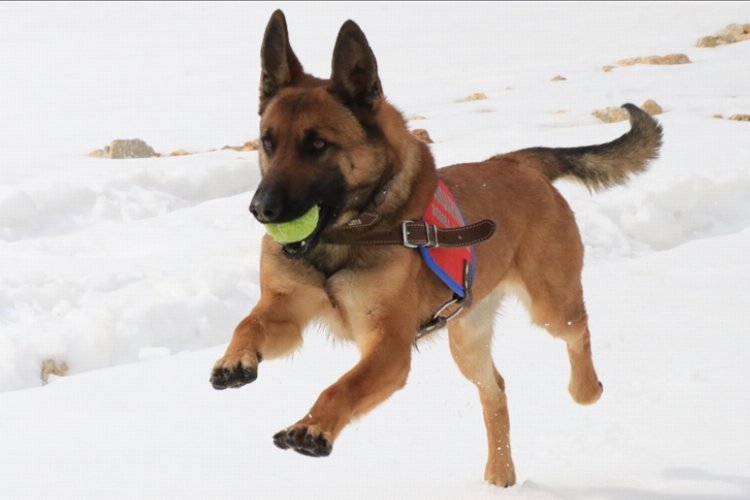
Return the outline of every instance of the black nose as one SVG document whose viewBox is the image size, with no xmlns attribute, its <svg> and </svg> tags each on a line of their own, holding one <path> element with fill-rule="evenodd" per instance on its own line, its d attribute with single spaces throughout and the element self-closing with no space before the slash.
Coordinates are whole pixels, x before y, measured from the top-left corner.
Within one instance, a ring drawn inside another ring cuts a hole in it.
<svg viewBox="0 0 750 500">
<path fill-rule="evenodd" d="M 250 211 L 257 220 L 262 223 L 269 223 L 277 221 L 282 211 L 282 203 L 280 197 L 266 191 L 257 191 L 252 200 L 249 209 Z"/>
</svg>

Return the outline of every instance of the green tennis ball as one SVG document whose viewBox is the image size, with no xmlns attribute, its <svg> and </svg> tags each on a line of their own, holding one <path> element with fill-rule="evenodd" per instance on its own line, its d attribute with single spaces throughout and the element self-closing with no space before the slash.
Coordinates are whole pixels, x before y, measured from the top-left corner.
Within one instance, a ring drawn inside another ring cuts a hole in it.
<svg viewBox="0 0 750 500">
<path fill-rule="evenodd" d="M 319 208 L 316 204 L 306 213 L 300 217 L 292 221 L 284 223 L 268 223 L 264 225 L 267 232 L 275 241 L 283 244 L 300 242 L 312 234 L 317 226 L 319 219 Z"/>
</svg>

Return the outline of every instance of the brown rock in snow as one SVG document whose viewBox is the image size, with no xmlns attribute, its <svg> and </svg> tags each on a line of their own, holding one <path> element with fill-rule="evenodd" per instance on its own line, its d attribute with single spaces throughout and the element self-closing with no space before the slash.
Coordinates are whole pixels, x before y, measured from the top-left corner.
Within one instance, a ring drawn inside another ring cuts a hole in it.
<svg viewBox="0 0 750 500">
<path fill-rule="evenodd" d="M 618 61 L 619 66 L 627 66 L 639 64 L 665 65 L 686 64 L 691 62 L 685 54 L 679 53 L 674 54 L 670 54 L 663 56 L 658 56 L 654 55 L 650 56 L 629 58 Z"/>
<path fill-rule="evenodd" d="M 43 385 L 46 385 L 49 381 L 50 375 L 63 376 L 67 373 L 69 369 L 68 365 L 64 361 L 59 364 L 53 359 L 49 359 L 44 361 L 43 361 L 41 369 L 41 377 Z"/>
<path fill-rule="evenodd" d="M 743 41 L 750 40 L 750 23 L 746 23 L 742 24 L 738 23 L 734 23 L 726 26 L 726 27 L 715 35 L 707 36 L 700 38 L 695 45 L 699 47 L 710 48 L 722 45 L 735 43 Z"/>
<path fill-rule="evenodd" d="M 623 107 L 608 107 L 593 111 L 592 114 L 593 115 L 605 123 L 610 123 L 628 120 L 629 118 L 629 113 Z M 651 115 L 659 114 L 663 112 L 662 108 L 655 100 L 647 100 L 639 107 Z"/>
<path fill-rule="evenodd" d="M 143 141 L 139 139 L 130 139 L 126 140 L 120 139 L 113 140 L 109 147 L 107 157 L 114 159 L 144 158 L 157 156 L 153 149 Z"/>
<path fill-rule="evenodd" d="M 476 92 L 469 95 L 459 100 L 458 102 L 468 102 L 481 100 L 485 100 L 488 98 L 487 97 L 484 93 L 480 92 Z"/>
<path fill-rule="evenodd" d="M 629 119 L 629 113 L 624 108 L 618 107 L 605 107 L 607 108 L 598 109 L 592 112 L 593 115 L 600 120 L 606 123 L 610 123 L 622 121 Z"/>
<path fill-rule="evenodd" d="M 655 101 L 650 99 L 643 103 L 640 107 L 649 114 L 654 115 L 661 114 L 663 111 L 662 107 Z"/>
</svg>

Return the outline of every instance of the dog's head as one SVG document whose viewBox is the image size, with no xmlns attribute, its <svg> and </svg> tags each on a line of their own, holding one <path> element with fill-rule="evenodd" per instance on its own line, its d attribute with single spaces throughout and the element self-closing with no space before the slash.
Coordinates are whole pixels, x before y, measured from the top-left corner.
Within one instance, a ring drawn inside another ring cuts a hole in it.
<svg viewBox="0 0 750 500">
<path fill-rule="evenodd" d="M 262 177 L 249 209 L 260 223 L 278 223 L 291 221 L 306 213 L 314 205 L 320 205 L 320 218 L 317 229 L 304 242 L 282 245 L 287 257 L 298 257 L 312 250 L 323 230 L 337 221 L 352 217 L 370 203 L 390 177 L 395 154 L 392 136 L 407 132 L 403 117 L 384 100 L 375 57 L 365 36 L 356 23 L 348 21 L 342 25 L 333 51 L 331 75 L 329 79 L 319 79 L 305 73 L 290 45 L 286 21 L 282 12 L 278 9 L 271 17 L 265 31 L 261 52 L 260 106 L 260 164 Z"/>
</svg>

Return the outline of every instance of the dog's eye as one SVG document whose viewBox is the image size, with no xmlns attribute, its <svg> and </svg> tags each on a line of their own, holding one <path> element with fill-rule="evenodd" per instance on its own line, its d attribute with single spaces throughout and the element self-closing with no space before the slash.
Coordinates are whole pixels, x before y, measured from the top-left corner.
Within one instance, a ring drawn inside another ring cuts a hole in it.
<svg viewBox="0 0 750 500">
<path fill-rule="evenodd" d="M 273 149 L 273 144 L 272 140 L 268 137 L 263 137 L 261 141 L 264 149 L 267 152 L 271 152 Z"/>
<path fill-rule="evenodd" d="M 314 140 L 313 140 L 311 144 L 312 148 L 317 151 L 321 151 L 325 149 L 328 145 L 328 144 L 325 140 L 318 138 Z"/>
</svg>

